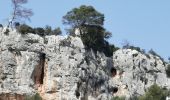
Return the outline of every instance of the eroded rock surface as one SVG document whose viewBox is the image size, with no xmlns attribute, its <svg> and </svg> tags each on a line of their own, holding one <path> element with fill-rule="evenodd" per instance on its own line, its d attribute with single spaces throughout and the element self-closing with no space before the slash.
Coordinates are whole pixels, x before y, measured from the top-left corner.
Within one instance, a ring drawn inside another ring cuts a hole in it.
<svg viewBox="0 0 170 100">
<path fill-rule="evenodd" d="M 69 99 L 74 100 L 109 100 L 113 96 L 125 96 L 129 97 L 133 95 L 140 95 L 144 93 L 146 88 L 150 86 L 154 83 L 156 83 L 160 86 L 170 88 L 170 81 L 166 78 L 165 69 L 166 63 L 165 65 L 159 57 L 151 55 L 147 56 L 141 53 L 134 50 L 126 49 L 120 49 L 114 53 L 113 57 L 107 57 L 102 53 L 95 53 L 91 50 L 85 50 L 83 43 L 79 37 L 63 36 L 49 36 L 41 37 L 37 35 L 29 33 L 25 35 L 22 35 L 15 31 L 10 31 L 9 35 L 5 35 L 2 31 L 0 34 L 0 94 L 9 95 L 14 94 L 20 98 L 19 96 L 24 94 L 28 95 L 32 95 L 36 93 L 40 94 L 44 100 L 65 100 Z"/>
<path fill-rule="evenodd" d="M 165 71 L 167 64 L 164 62 L 158 57 L 151 54 L 143 54 L 135 50 L 127 49 L 120 49 L 113 54 L 113 60 L 114 66 L 117 70 L 118 74 L 110 81 L 112 85 L 113 84 L 114 84 L 119 87 L 118 90 L 119 90 L 115 95 L 121 96 L 125 96 L 129 97 L 134 96 L 138 96 L 144 94 L 146 91 L 146 89 L 155 83 L 162 87 L 168 88 L 169 90 L 170 86 L 170 79 L 168 79 L 165 73 Z"/>
<path fill-rule="evenodd" d="M 88 99 L 92 100 L 93 99 L 107 99 L 111 98 L 112 90 L 111 91 L 112 86 L 108 84 L 110 77 L 110 70 L 113 65 L 112 63 L 112 59 L 104 56 L 104 54 L 100 53 L 95 54 L 93 51 L 86 51 L 82 42 L 80 38 L 76 37 L 58 36 L 47 36 L 43 38 L 37 35 L 29 33 L 26 35 L 22 35 L 14 31 L 13 31 L 8 34 L 10 35 L 5 35 L 1 33 L 0 41 L 1 45 L 0 44 L 1 49 L 0 54 L 0 69 L 1 73 L 0 76 L 1 78 L 0 83 L 1 87 L 0 88 L 1 94 L 7 93 L 28 94 L 33 94 L 37 92 L 46 100 L 74 99 L 84 99 L 82 100 Z"/>
</svg>

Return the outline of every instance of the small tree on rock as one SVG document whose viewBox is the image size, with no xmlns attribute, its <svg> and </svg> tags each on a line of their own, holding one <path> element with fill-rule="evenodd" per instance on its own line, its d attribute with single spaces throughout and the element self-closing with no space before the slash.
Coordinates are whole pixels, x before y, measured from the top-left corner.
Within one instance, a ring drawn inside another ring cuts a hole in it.
<svg viewBox="0 0 170 100">
<path fill-rule="evenodd" d="M 139 100 L 164 100 L 167 98 L 165 97 L 169 95 L 169 91 L 166 89 L 160 87 L 156 84 L 155 84 L 150 87 L 148 89 L 144 95 L 140 97 L 139 96 Z"/>
<path fill-rule="evenodd" d="M 110 46 L 106 40 L 106 39 L 110 38 L 112 34 L 106 30 L 103 26 L 104 22 L 104 14 L 103 14 L 99 12 L 91 6 L 87 6 L 83 5 L 78 8 L 75 8 L 68 12 L 67 13 L 64 17 L 63 15 L 63 24 L 70 25 L 71 28 L 70 27 L 69 31 L 71 30 L 71 35 L 75 35 L 74 31 L 78 29 L 79 33 L 80 36 L 86 48 L 88 49 L 92 48 L 95 51 L 100 51 L 105 53 L 107 57 L 108 56 L 112 56 L 113 51 L 113 49 L 110 51 L 106 51 L 111 49 L 110 48 L 109 46 Z M 112 53 L 108 53 L 108 52 L 112 52 Z"/>
<path fill-rule="evenodd" d="M 101 25 L 101 27 L 104 23 L 104 14 L 102 14 L 95 10 L 92 6 L 87 6 L 83 5 L 78 8 L 75 8 L 68 12 L 67 13 L 64 17 L 63 15 L 63 24 L 70 25 L 71 25 L 72 28 L 79 28 L 83 25 L 98 25 L 96 26 L 100 25 L 99 26 Z"/>
<path fill-rule="evenodd" d="M 21 5 L 24 4 L 25 4 L 29 1 L 25 0 L 10 0 L 12 1 L 13 9 L 11 16 L 11 18 L 9 19 L 7 27 L 11 26 L 12 27 L 14 21 L 23 19 L 27 19 L 30 20 L 30 18 L 33 14 L 32 10 L 30 9 L 25 8 Z"/>
<path fill-rule="evenodd" d="M 53 30 L 52 31 L 51 35 L 61 35 L 62 33 L 61 29 L 58 27 Z"/>
</svg>

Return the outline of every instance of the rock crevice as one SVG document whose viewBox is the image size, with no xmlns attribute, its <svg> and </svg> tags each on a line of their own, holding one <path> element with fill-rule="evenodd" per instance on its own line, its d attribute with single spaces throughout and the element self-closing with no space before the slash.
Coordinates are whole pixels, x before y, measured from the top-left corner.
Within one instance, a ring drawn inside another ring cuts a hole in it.
<svg viewBox="0 0 170 100">
<path fill-rule="evenodd" d="M 114 52 L 113 57 L 106 57 L 103 53 L 99 52 L 93 52 L 93 50 L 85 50 L 83 43 L 79 37 L 65 36 L 46 36 L 43 38 L 35 34 L 29 33 L 25 35 L 21 35 L 15 31 L 10 31 L 8 36 L 0 32 L 0 93 L 0 97 L 4 98 L 5 94 L 17 94 L 18 99 L 23 94 L 29 95 L 33 95 L 39 93 L 42 98 L 46 100 L 61 100 L 65 99 L 84 100 L 107 100 L 112 98 L 112 96 L 125 96 L 128 98 L 134 95 L 142 95 L 148 87 L 155 83 L 163 87 L 170 88 L 170 80 L 166 76 L 165 71 L 166 65 L 159 57 L 152 55 L 145 55 L 135 50 L 127 49 L 121 49 Z"/>
</svg>

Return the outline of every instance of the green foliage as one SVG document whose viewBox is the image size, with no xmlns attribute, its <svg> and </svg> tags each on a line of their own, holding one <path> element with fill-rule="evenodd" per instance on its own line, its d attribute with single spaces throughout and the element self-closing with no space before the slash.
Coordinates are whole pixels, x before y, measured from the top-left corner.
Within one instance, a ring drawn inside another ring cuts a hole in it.
<svg viewBox="0 0 170 100">
<path fill-rule="evenodd" d="M 152 49 L 148 51 L 150 52 L 149 53 L 160 58 L 163 62 L 165 66 L 165 62 L 163 58 Z"/>
<path fill-rule="evenodd" d="M 68 34 L 75 37 L 76 36 L 75 33 L 75 29 L 71 28 L 69 29 L 65 29 L 66 33 L 67 34 Z"/>
<path fill-rule="evenodd" d="M 25 24 L 21 24 L 23 25 L 20 25 L 18 29 L 17 28 L 18 32 L 20 32 L 21 34 L 34 33 L 34 29 L 31 27 Z"/>
<path fill-rule="evenodd" d="M 104 29 L 102 27 L 94 26 L 85 26 L 81 28 L 81 31 L 85 32 L 82 34 L 81 35 L 82 40 L 86 47 L 89 48 L 93 48 L 95 50 L 100 50 L 102 48 L 104 48 L 100 46 L 103 46 L 105 41 L 104 40 L 104 36 L 103 38 L 104 34 L 104 31 L 103 33 Z"/>
<path fill-rule="evenodd" d="M 61 29 L 59 27 L 55 28 L 52 32 L 51 35 L 61 35 L 62 33 Z"/>
<path fill-rule="evenodd" d="M 130 97 L 130 99 L 128 100 L 139 100 L 139 97 L 134 94 Z"/>
<path fill-rule="evenodd" d="M 10 33 L 9 29 L 6 29 L 4 33 L 5 35 L 9 35 L 9 31 Z"/>
<path fill-rule="evenodd" d="M 19 22 L 15 22 L 14 25 L 15 27 L 19 27 L 20 25 L 20 23 Z"/>
<path fill-rule="evenodd" d="M 141 51 L 140 47 L 130 46 L 129 49 L 135 50 L 139 52 L 141 52 Z"/>
<path fill-rule="evenodd" d="M 35 33 L 41 36 L 45 36 L 45 32 L 43 28 L 39 27 L 35 28 L 34 29 L 34 33 Z"/>
<path fill-rule="evenodd" d="M 167 77 L 170 78 L 170 63 L 167 67 L 166 72 Z"/>
<path fill-rule="evenodd" d="M 49 26 L 47 25 L 44 29 L 45 36 L 46 35 L 61 35 L 62 33 L 61 29 L 58 27 L 53 30 L 52 30 L 51 26 Z"/>
<path fill-rule="evenodd" d="M 14 25 L 14 26 L 18 31 L 20 24 L 19 22 L 15 22 Z"/>
<path fill-rule="evenodd" d="M 95 51 L 99 51 L 105 53 L 106 56 L 111 56 L 113 55 L 113 51 L 117 50 L 117 49 L 114 45 L 110 45 L 105 39 L 111 37 L 111 33 L 110 32 L 106 32 L 104 28 L 100 26 L 88 25 L 84 25 L 81 27 L 81 31 L 83 31 L 83 34 L 81 34 L 81 38 L 83 42 L 84 46 L 85 44 L 86 49 L 90 49 L 91 48 Z"/>
<path fill-rule="evenodd" d="M 160 56 L 152 49 L 148 51 L 150 52 L 149 53 L 155 56 Z"/>
<path fill-rule="evenodd" d="M 104 21 L 104 14 L 102 14 L 95 10 L 92 6 L 87 6 L 83 5 L 78 8 L 75 8 L 68 12 L 67 13 L 64 17 L 63 15 L 63 24 L 71 25 L 72 27 L 73 28 L 78 27 L 85 24 L 88 25 L 103 25 Z"/>
<path fill-rule="evenodd" d="M 125 49 L 128 49 L 135 50 L 142 53 L 145 51 L 143 50 L 141 50 L 140 47 L 133 46 L 128 43 L 124 43 L 126 44 L 122 47 Z M 126 40 L 126 42 L 127 42 L 127 41 Z"/>
<path fill-rule="evenodd" d="M 44 29 L 44 31 L 46 35 L 50 35 L 52 33 L 52 29 L 51 26 L 46 25 Z"/>
<path fill-rule="evenodd" d="M 42 99 L 38 93 L 37 93 L 33 96 L 27 96 L 26 95 L 25 100 L 42 100 Z"/>
<path fill-rule="evenodd" d="M 117 47 L 116 49 L 114 45 L 111 45 L 105 40 L 111 37 L 112 35 L 111 33 L 105 30 L 105 28 L 103 28 L 104 19 L 104 15 L 101 13 L 95 10 L 92 6 L 87 6 L 83 5 L 78 8 L 75 8 L 70 11 L 64 16 L 63 17 L 63 23 L 71 26 L 71 29 L 68 29 L 68 32 L 72 35 L 74 36 L 74 33 L 75 29 L 79 29 L 80 33 L 80 36 L 86 48 L 87 49 L 91 49 L 91 48 L 95 51 L 99 51 L 105 53 L 106 56 L 112 56 L 114 51 L 118 49 Z"/>
<path fill-rule="evenodd" d="M 19 32 L 22 34 L 25 34 L 30 33 L 37 34 L 41 36 L 52 35 L 58 35 L 62 34 L 62 33 L 59 27 L 53 30 L 52 30 L 51 26 L 47 26 L 44 28 L 39 27 L 33 28 L 32 28 L 29 26 L 25 24 L 20 25 L 17 29 L 18 31 Z"/>
<path fill-rule="evenodd" d="M 164 61 L 163 58 L 160 58 L 162 57 L 158 54 L 152 49 L 151 50 L 150 49 L 148 53 L 153 54 L 151 55 L 157 56 L 161 59 Z"/>
<path fill-rule="evenodd" d="M 125 97 L 121 97 L 115 96 L 117 97 L 114 97 L 110 100 L 125 100 Z"/>
<path fill-rule="evenodd" d="M 139 100 L 165 100 L 166 98 L 167 95 L 168 97 L 168 90 L 162 88 L 155 84 L 153 85 L 149 88 L 148 89 L 147 91 L 143 96 L 139 97 Z"/>
<path fill-rule="evenodd" d="M 0 27 L 3 27 L 2 23 L 1 25 L 0 23 Z"/>
</svg>

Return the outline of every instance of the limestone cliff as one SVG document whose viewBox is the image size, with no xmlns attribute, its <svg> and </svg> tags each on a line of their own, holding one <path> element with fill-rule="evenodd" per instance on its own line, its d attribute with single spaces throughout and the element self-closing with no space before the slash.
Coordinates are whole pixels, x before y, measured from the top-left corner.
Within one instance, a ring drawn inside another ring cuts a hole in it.
<svg viewBox="0 0 170 100">
<path fill-rule="evenodd" d="M 0 34 L 0 100 L 2 95 L 16 94 L 16 98 L 20 98 L 17 100 L 23 100 L 22 95 L 32 95 L 36 93 L 40 94 L 44 100 L 65 100 L 69 99 L 74 100 L 104 100 L 111 99 L 115 95 L 121 96 L 123 95 L 127 96 L 127 98 L 133 95 L 140 95 L 144 93 L 146 88 L 153 84 L 153 83 L 157 83 L 158 85 L 170 88 L 170 80 L 166 78 L 165 69 L 166 65 L 158 56 L 149 55 L 149 58 L 145 55 L 141 53 L 134 50 L 126 49 L 120 49 L 114 53 L 113 57 L 107 57 L 102 53 L 99 52 L 95 53 L 91 50 L 85 50 L 83 43 L 79 37 L 66 36 L 49 36 L 41 37 L 37 35 L 29 33 L 25 35 L 22 35 L 14 30 L 15 31 L 10 31 L 8 35 L 5 35 L 2 31 Z"/>
</svg>

